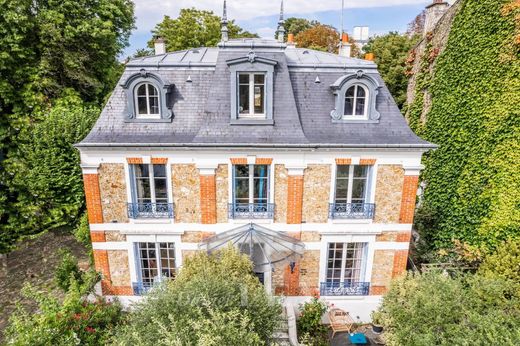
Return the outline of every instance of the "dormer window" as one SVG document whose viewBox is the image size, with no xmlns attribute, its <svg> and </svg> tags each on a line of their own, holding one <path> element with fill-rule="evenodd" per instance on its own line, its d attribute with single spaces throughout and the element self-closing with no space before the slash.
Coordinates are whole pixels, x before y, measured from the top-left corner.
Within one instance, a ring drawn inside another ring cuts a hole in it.
<svg viewBox="0 0 520 346">
<path fill-rule="evenodd" d="M 141 83 L 136 87 L 135 96 L 135 101 L 137 105 L 137 118 L 145 118 L 156 119 L 161 117 L 160 110 L 160 97 L 157 88 L 153 85 L 149 83 Z"/>
<path fill-rule="evenodd" d="M 360 84 L 356 84 L 347 89 L 345 96 L 344 117 L 354 117 L 358 118 L 359 117 L 366 118 L 367 114 L 367 104 L 368 92 L 366 88 Z"/>
<path fill-rule="evenodd" d="M 266 103 L 265 94 L 265 73 L 239 73 L 238 79 L 239 81 L 239 95 L 238 99 L 239 103 L 239 118 L 248 117 L 252 117 L 265 118 L 265 101 Z"/>
</svg>

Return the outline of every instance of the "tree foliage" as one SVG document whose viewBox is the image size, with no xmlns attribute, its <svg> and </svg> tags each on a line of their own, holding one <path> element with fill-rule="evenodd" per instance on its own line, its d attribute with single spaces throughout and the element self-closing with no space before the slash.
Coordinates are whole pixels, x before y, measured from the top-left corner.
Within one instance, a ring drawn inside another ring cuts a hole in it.
<svg viewBox="0 0 520 346">
<path fill-rule="evenodd" d="M 340 36 L 338 31 L 332 26 L 317 23 L 311 27 L 298 33 L 295 37 L 295 42 L 299 48 L 306 48 L 336 54 L 338 54 Z M 351 49 L 351 57 L 359 57 L 360 53 L 352 37 L 349 37 L 349 43 L 352 44 Z"/>
<path fill-rule="evenodd" d="M 377 65 L 382 77 L 399 107 L 402 108 L 406 100 L 408 81 L 408 77 L 406 73 L 407 68 L 406 63 L 409 52 L 417 41 L 417 36 L 411 37 L 407 35 L 402 35 L 397 32 L 390 32 L 388 34 L 371 38 L 363 50 L 368 53 L 374 53 L 375 57 L 375 61 Z"/>
<path fill-rule="evenodd" d="M 415 100 L 408 108 L 407 117 L 415 133 L 441 146 L 425 158 L 426 169 L 422 178 L 427 183 L 423 203 L 427 220 L 419 230 L 425 243 L 436 249 L 453 246 L 453 239 L 490 251 L 507 238 L 520 238 L 520 140 L 520 68 L 518 35 L 520 28 L 518 21 L 520 6 L 509 0 L 495 0 L 483 1 L 461 0 L 453 22 L 445 50 L 439 56 L 439 47 L 434 46 L 430 35 L 427 39 L 426 51 L 421 61 L 421 70 L 418 75 Z M 432 98 L 431 106 L 425 102 L 425 93 Z M 434 69 L 429 68 L 435 62 Z"/>
<path fill-rule="evenodd" d="M 176 279 L 153 290 L 130 314 L 129 323 L 121 327 L 114 338 L 114 344 L 121 345 L 264 345 L 271 337 L 281 311 L 280 305 L 270 297 L 258 280 L 252 273 L 252 265 L 248 257 L 240 254 L 233 248 L 227 248 L 219 253 L 212 255 L 200 253 L 186 259 L 180 272 Z"/>
<path fill-rule="evenodd" d="M 212 11 L 198 10 L 194 8 L 181 9 L 179 16 L 174 19 L 166 15 L 162 22 L 156 25 L 152 32 L 155 37 L 161 37 L 165 39 L 167 51 L 178 51 L 192 48 L 207 47 L 215 47 L 221 40 L 221 17 L 213 13 Z M 259 36 L 244 30 L 232 21 L 228 23 L 229 39 L 238 38 L 246 38 L 257 37 Z M 153 46 L 153 39 L 148 44 L 151 49 Z"/>
<path fill-rule="evenodd" d="M 284 26 L 285 30 L 285 36 L 284 38 L 286 42 L 288 38 L 288 34 L 293 34 L 296 36 L 301 32 L 309 29 L 313 27 L 322 24 L 316 20 L 310 20 L 303 18 L 291 17 L 287 19 L 286 18 Z M 275 32 L 275 38 L 277 38 L 277 34 Z"/>
</svg>

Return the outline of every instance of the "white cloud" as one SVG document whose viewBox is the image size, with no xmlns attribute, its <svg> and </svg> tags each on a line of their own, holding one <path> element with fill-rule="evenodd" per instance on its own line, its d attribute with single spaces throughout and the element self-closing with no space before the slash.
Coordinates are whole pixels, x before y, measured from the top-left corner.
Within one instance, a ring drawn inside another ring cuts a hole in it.
<svg viewBox="0 0 520 346">
<path fill-rule="evenodd" d="M 166 15 L 173 17 L 177 16 L 181 8 L 194 7 L 201 9 L 211 10 L 218 14 L 221 14 L 223 1 L 219 0 L 134 0 L 136 6 L 137 26 L 139 31 L 144 31 L 148 32 Z M 280 0 L 227 0 L 228 6 L 228 19 L 247 20 L 258 17 L 275 15 L 279 12 L 280 4 Z M 285 12 L 292 15 L 299 14 L 306 14 L 318 12 L 336 10 L 340 11 L 341 5 L 341 0 L 284 0 L 285 6 Z M 404 5 L 415 5 L 419 2 L 427 3 L 429 1 L 413 0 L 345 0 L 346 9 L 351 8 L 365 8 Z"/>
</svg>

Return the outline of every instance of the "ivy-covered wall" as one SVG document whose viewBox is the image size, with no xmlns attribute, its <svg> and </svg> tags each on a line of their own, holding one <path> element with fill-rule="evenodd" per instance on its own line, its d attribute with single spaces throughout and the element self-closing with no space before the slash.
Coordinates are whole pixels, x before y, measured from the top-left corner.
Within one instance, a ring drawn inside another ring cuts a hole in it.
<svg viewBox="0 0 520 346">
<path fill-rule="evenodd" d="M 454 238 L 478 247 L 492 248 L 500 241 L 508 237 L 520 237 L 520 2 L 516 0 L 460 0 L 459 7 L 451 28 L 446 47 L 435 47 L 432 34 L 428 35 L 426 50 L 420 58 L 420 68 L 416 75 L 415 98 L 407 108 L 407 118 L 414 131 L 424 138 L 439 145 L 439 149 L 428 154 L 425 158 L 426 169 L 421 177 L 427 185 L 422 205 L 417 215 L 418 227 L 426 243 L 435 249 L 451 247 Z M 430 109 L 423 115 L 424 106 Z M 425 98 L 432 103 L 425 106 Z"/>
</svg>

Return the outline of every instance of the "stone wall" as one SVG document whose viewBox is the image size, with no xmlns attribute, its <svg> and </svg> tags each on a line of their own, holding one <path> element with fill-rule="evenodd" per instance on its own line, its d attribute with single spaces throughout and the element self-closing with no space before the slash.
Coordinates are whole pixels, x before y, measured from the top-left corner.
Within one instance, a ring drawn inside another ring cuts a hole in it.
<svg viewBox="0 0 520 346">
<path fill-rule="evenodd" d="M 275 205 L 275 213 L 274 222 L 285 223 L 287 219 L 287 190 L 288 172 L 284 165 L 280 165 L 276 164 L 275 167 L 275 189 L 274 193 Z"/>
<path fill-rule="evenodd" d="M 301 232 L 301 239 L 299 239 L 303 242 L 320 242 L 321 240 L 321 235 L 319 232 L 311 231 L 303 231 L 305 232 Z"/>
<path fill-rule="evenodd" d="M 113 231 L 106 231 L 105 234 L 105 241 L 108 242 L 125 242 L 126 240 L 126 235 L 119 233 L 121 232 Z"/>
<path fill-rule="evenodd" d="M 110 223 L 116 221 L 120 223 L 124 223 L 128 222 L 127 205 L 127 195 L 125 175 L 124 164 L 101 164 L 99 170 L 99 176 L 100 194 L 102 206 L 103 219 L 105 223 Z"/>
<path fill-rule="evenodd" d="M 199 243 L 206 239 L 211 237 L 215 235 L 215 233 L 211 232 L 203 232 L 191 231 L 187 231 L 182 235 L 181 236 L 181 241 L 184 243 Z"/>
<path fill-rule="evenodd" d="M 217 219 L 217 223 L 228 223 L 228 205 L 229 199 L 228 195 L 229 187 L 229 183 L 228 164 L 222 164 L 217 167 L 216 173 L 216 193 Z"/>
<path fill-rule="evenodd" d="M 175 221 L 179 223 L 201 223 L 200 202 L 200 185 L 199 172 L 195 165 L 196 164 L 174 164 L 171 166 L 172 172 L 172 176 L 173 198 L 175 210 Z"/>
<path fill-rule="evenodd" d="M 376 250 L 374 254 L 374 258 L 372 271 L 371 286 L 378 287 L 388 287 L 392 279 L 392 275 L 394 266 L 394 258 L 395 250 Z"/>
<path fill-rule="evenodd" d="M 307 169 L 305 169 L 304 174 L 303 207 L 303 221 L 309 223 L 325 223 L 328 221 L 329 201 L 330 195 L 331 165 L 309 165 Z"/>
<path fill-rule="evenodd" d="M 308 250 L 310 251 L 305 251 L 303 257 L 299 262 L 300 278 L 300 290 L 299 294 L 303 296 L 307 296 L 312 295 L 319 292 L 319 274 L 320 252 L 319 250 Z"/>
<path fill-rule="evenodd" d="M 376 207 L 376 212 L 374 222 L 379 223 L 399 223 L 404 176 L 404 171 L 402 167 L 397 165 L 380 165 L 377 172 L 376 193 L 375 199 Z"/>
<path fill-rule="evenodd" d="M 128 251 L 124 250 L 108 250 L 108 259 L 110 271 L 110 277 L 112 286 L 130 286 L 131 284 L 129 264 Z"/>
</svg>

